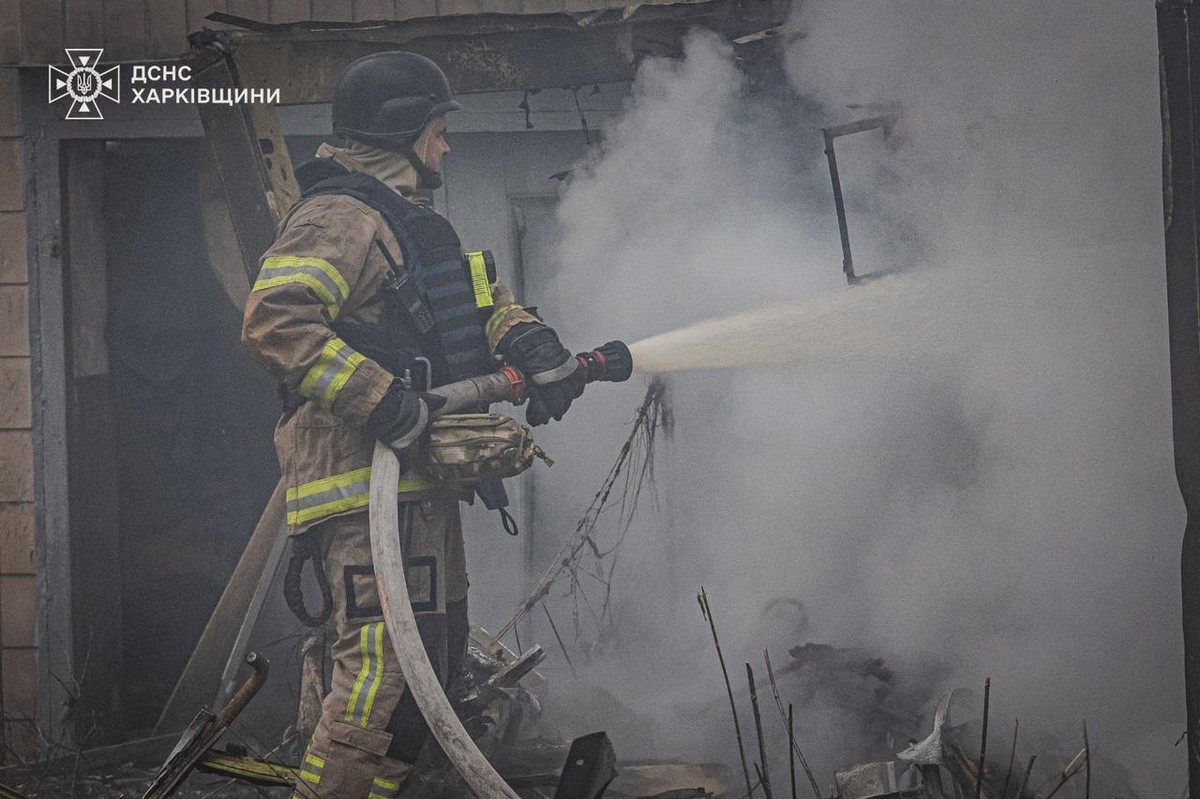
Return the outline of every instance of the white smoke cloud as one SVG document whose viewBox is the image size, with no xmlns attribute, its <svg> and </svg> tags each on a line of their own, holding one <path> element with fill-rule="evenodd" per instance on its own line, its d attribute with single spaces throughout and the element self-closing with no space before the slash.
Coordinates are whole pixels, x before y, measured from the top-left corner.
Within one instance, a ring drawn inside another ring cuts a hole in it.
<svg viewBox="0 0 1200 799">
<path fill-rule="evenodd" d="M 644 63 L 624 117 L 606 132 L 603 152 L 578 172 L 561 204 L 563 266 L 550 301 L 572 341 L 632 340 L 771 303 L 873 288 L 841 286 L 841 258 L 819 127 L 895 108 L 901 119 L 886 143 L 876 132 L 838 141 L 858 264 L 904 268 L 928 289 L 927 303 L 861 311 L 832 330 L 779 327 L 761 346 L 794 350 L 798 365 L 682 374 L 672 381 L 678 435 L 663 457 L 658 514 L 626 542 L 617 586 L 626 640 L 615 671 L 585 673 L 645 713 L 613 733 L 666 752 L 728 758 L 731 748 L 715 663 L 693 595 L 707 584 L 735 666 L 771 647 L 777 668 L 803 639 L 867 648 L 896 663 L 906 679 L 976 687 L 992 676 L 995 719 L 1018 716 L 1072 738 L 1085 717 L 1097 750 L 1128 765 L 1150 794 L 1177 793 L 1184 781 L 1181 752 L 1170 747 L 1183 725 L 1177 571 L 1183 512 L 1172 474 L 1153 8 L 1113 1 L 1094 4 L 807 0 L 792 19 L 786 69 L 809 115 L 779 114 L 749 95 L 730 48 L 706 34 L 692 35 L 683 60 Z M 954 349 L 954 357 L 804 364 L 805 336 L 891 336 L 915 313 Z M 580 402 L 589 410 L 552 434 L 561 459 L 597 460 L 597 445 L 622 425 L 638 392 L 597 389 Z M 860 730 L 840 711 L 824 706 L 802 721 L 821 774 L 853 765 Z M 546 504 L 574 510 L 599 480 L 589 472 L 556 483 Z M 808 617 L 766 613 L 777 596 L 802 602 Z"/>
</svg>

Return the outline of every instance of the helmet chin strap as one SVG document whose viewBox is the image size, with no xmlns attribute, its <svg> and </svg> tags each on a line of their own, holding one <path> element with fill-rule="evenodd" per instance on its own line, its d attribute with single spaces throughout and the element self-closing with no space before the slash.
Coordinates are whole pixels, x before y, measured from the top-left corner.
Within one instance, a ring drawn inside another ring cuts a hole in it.
<svg viewBox="0 0 1200 799">
<path fill-rule="evenodd" d="M 425 163 L 424 154 L 429 144 L 428 136 L 429 130 L 428 124 L 416 139 L 401 148 L 402 154 L 406 156 L 416 171 L 418 178 L 418 184 L 416 188 L 432 190 L 439 188 L 443 185 L 443 179 L 440 173 L 429 168 Z M 417 149 L 419 145 L 422 152 L 418 154 Z"/>
<path fill-rule="evenodd" d="M 418 178 L 417 188 L 433 190 L 440 188 L 443 184 L 443 179 L 441 173 L 430 169 L 417 154 L 413 144 L 403 145 L 399 152 L 406 156 L 416 171 Z"/>
</svg>

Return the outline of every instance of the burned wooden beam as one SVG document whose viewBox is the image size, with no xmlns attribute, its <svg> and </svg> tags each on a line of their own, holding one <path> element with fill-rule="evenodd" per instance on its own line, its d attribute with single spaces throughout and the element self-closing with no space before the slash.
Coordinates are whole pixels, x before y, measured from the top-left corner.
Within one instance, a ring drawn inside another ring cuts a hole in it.
<svg viewBox="0 0 1200 799">
<path fill-rule="evenodd" d="M 207 103 L 197 106 L 228 204 L 239 248 L 251 285 L 257 276 L 258 258 L 273 242 L 277 222 L 299 196 L 290 158 L 274 106 L 254 103 L 229 104 Z M 231 92 L 244 86 L 239 69 L 228 52 L 216 44 L 207 44 L 194 50 L 184 57 L 185 64 L 190 67 L 193 86 Z"/>
<path fill-rule="evenodd" d="M 330 102 L 337 77 L 352 60 L 382 50 L 402 49 L 428 56 L 444 69 L 455 91 L 465 93 L 578 86 L 632 80 L 638 61 L 647 56 L 680 56 L 686 32 L 696 27 L 714 30 L 730 41 L 781 25 L 789 7 L 783 0 L 709 0 L 702 2 L 606 9 L 585 13 L 515 14 L 474 14 L 352 24 L 308 21 L 283 25 L 253 24 L 254 30 L 206 30 L 192 36 L 194 46 L 214 45 L 232 55 L 245 88 L 279 89 L 281 105 Z"/>
</svg>

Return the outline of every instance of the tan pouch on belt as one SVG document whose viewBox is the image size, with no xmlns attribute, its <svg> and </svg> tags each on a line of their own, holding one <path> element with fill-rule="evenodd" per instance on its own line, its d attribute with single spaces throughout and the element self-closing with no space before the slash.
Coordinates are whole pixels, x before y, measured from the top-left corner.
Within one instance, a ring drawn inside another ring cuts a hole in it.
<svg viewBox="0 0 1200 799">
<path fill-rule="evenodd" d="M 508 478 L 519 474 L 529 468 L 535 457 L 545 460 L 549 466 L 554 464 L 534 442 L 530 428 L 505 415 L 486 413 L 470 414 L 448 414 L 433 420 L 430 429 L 430 440 L 427 451 L 427 471 L 432 477 L 449 482 L 467 484 L 490 478 Z"/>
</svg>

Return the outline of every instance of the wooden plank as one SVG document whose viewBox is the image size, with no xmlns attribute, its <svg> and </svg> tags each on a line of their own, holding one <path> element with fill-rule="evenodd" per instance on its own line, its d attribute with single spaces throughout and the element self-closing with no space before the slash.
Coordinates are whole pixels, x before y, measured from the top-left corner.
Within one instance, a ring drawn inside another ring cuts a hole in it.
<svg viewBox="0 0 1200 799">
<path fill-rule="evenodd" d="M 566 0 L 518 0 L 518 13 L 549 13 L 566 11 Z"/>
<path fill-rule="evenodd" d="M 186 15 L 185 4 L 179 0 L 147 0 L 147 55 L 151 58 L 170 58 L 177 57 L 188 49 Z"/>
<path fill-rule="evenodd" d="M 21 53 L 21 0 L 0 0 L 0 64 L 14 66 L 20 63 Z"/>
<path fill-rule="evenodd" d="M 396 0 L 354 0 L 353 9 L 353 15 L 354 21 L 373 21 L 392 20 L 396 18 Z"/>
<path fill-rule="evenodd" d="M 19 71 L 16 69 L 6 68 L 0 70 L 0 136 L 7 137 L 19 137 L 22 133 Z M 0 3 L 0 14 L 4 11 Z"/>
<path fill-rule="evenodd" d="M 68 434 L 71 454 L 69 483 L 71 512 L 72 596 L 83 598 L 72 609 L 75 634 L 75 662 L 87 664 L 86 678 L 78 682 L 78 697 L 73 714 L 76 738 L 98 744 L 117 741 L 123 641 L 120 527 L 117 472 L 109 466 L 117 461 L 117 429 L 106 342 L 109 273 L 103 208 L 106 196 L 105 147 L 103 140 L 79 140 L 65 145 L 66 178 L 70 352 L 71 371 Z"/>
<path fill-rule="evenodd" d="M 627 15 L 611 9 L 586 26 L 565 13 L 533 15 L 484 15 L 478 18 L 436 17 L 408 20 L 372 31 L 368 41 L 361 32 L 332 29 L 312 31 L 295 29 L 284 34 L 233 31 L 222 37 L 235 58 L 244 86 L 280 89 L 282 105 L 329 102 L 337 76 L 353 59 L 381 50 L 402 49 L 426 55 L 443 67 L 454 89 L 463 93 L 592 84 L 630 80 L 638 59 L 647 55 L 673 55 L 682 51 L 682 39 L 692 26 L 712 29 L 729 38 L 782 23 L 789 5 L 783 0 L 761 0 L 745 12 L 738 0 L 712 0 L 668 6 L 642 6 Z M 468 10 L 479 0 L 440 0 L 441 11 Z M 407 0 L 398 0 L 397 13 L 409 8 Z M 507 4 L 518 0 L 496 0 Z"/>
<path fill-rule="evenodd" d="M 310 15 L 313 20 L 348 22 L 353 19 L 352 0 L 321 0 L 312 4 Z"/>
<path fill-rule="evenodd" d="M 27 429 L 0 430 L 0 503 L 33 501 L 35 488 L 33 474 L 33 434 Z"/>
<path fill-rule="evenodd" d="M 21 164 L 22 158 L 21 139 L 0 139 L 0 211 L 20 211 L 25 208 L 26 196 L 23 189 L 24 185 Z"/>
<path fill-rule="evenodd" d="M 30 355 L 30 339 L 28 323 L 28 312 L 29 292 L 27 286 L 19 284 L 0 286 L 0 357 L 25 356 Z"/>
<path fill-rule="evenodd" d="M 66 682 L 75 674 L 72 617 L 69 489 L 68 485 L 66 319 L 63 250 L 61 166 L 60 143 L 55 139 L 26 139 L 25 194 L 30 211 L 30 317 L 33 393 L 39 399 L 34 405 L 34 455 L 35 499 L 38 510 L 36 545 L 39 581 L 38 631 L 42 646 L 38 658 L 38 720 L 47 741 L 72 747 L 73 731 L 63 720 L 63 710 L 71 701 Z M 25 86 L 29 105 L 45 98 L 43 80 L 31 81 Z"/>
<path fill-rule="evenodd" d="M 21 61 L 22 65 L 43 64 L 57 64 L 65 62 L 63 30 L 64 24 L 64 10 L 61 2 L 47 2 L 43 0 L 20 0 L 21 36 Z"/>
<path fill-rule="evenodd" d="M 273 105 L 224 105 L 206 104 L 198 107 L 210 148 L 215 159 L 229 206 L 244 266 L 251 281 L 257 274 L 259 257 L 273 242 L 277 222 L 290 198 L 299 192 L 279 188 L 281 180 L 295 182 Z M 207 47 L 184 59 L 192 69 L 193 85 L 218 89 L 233 89 L 238 87 L 227 56 L 218 47 Z M 260 138 L 252 129 L 253 119 L 267 131 Z M 265 120 L 275 119 L 272 126 Z"/>
<path fill-rule="evenodd" d="M 277 223 L 287 212 L 299 199 L 300 190 L 294 174 L 294 168 L 279 120 L 276 108 L 272 105 L 252 104 L 245 107 L 251 129 L 253 141 L 257 144 L 259 159 L 267 180 L 267 201 Z"/>
<path fill-rule="evenodd" d="M 284 23 L 310 19 L 311 14 L 311 6 L 308 0 L 270 0 L 270 22 L 275 23 Z"/>
<path fill-rule="evenodd" d="M 612 4 L 607 0 L 566 0 L 566 10 L 572 12 L 598 10 L 606 8 Z"/>
<path fill-rule="evenodd" d="M 187 20 L 187 32 L 191 33 L 206 28 L 212 29 L 225 28 L 226 26 L 206 20 L 205 16 L 215 11 L 228 12 L 228 5 L 226 0 L 186 0 Z"/>
<path fill-rule="evenodd" d="M 106 0 L 102 6 L 103 40 L 106 60 L 137 60 L 145 57 L 147 49 L 147 10 L 143 0 Z M 77 0 L 72 5 L 81 5 Z M 74 30 L 71 39 L 75 40 Z"/>
<path fill-rule="evenodd" d="M 25 226 L 25 215 L 18 211 L 0 212 L 0 285 L 7 283 L 29 283 L 29 257 L 26 253 Z"/>
<path fill-rule="evenodd" d="M 13 358 L 0 358 L 0 429 L 30 429 L 32 425 L 32 401 L 30 387 L 30 364 L 28 358 L 15 357 Z M 6 532 L 0 523 L 0 550 L 4 549 L 3 538 Z M 4 572 L 3 559 L 0 556 L 0 573 Z M 4 515 L 0 509 L 0 519 Z"/>
<path fill-rule="evenodd" d="M 106 4 L 76 0 L 66 0 L 65 14 L 67 35 L 72 46 L 85 47 L 110 46 L 105 35 L 105 20 Z M 123 57 L 119 54 L 106 50 L 105 59 L 114 61 Z M 139 26 L 144 29 L 144 14 L 139 13 Z M 127 57 L 140 57 L 145 53 L 137 52 Z M 108 7 L 112 8 L 113 0 L 109 0 Z"/>
<path fill-rule="evenodd" d="M 34 509 L 32 503 L 1 503 L 0 508 L 0 573 L 34 575 L 35 529 Z"/>
<path fill-rule="evenodd" d="M 396 0 L 395 9 L 395 19 L 399 20 L 434 16 L 439 13 L 438 0 Z"/>
<path fill-rule="evenodd" d="M 266 22 L 270 21 L 271 7 L 270 0 L 228 0 L 228 13 L 256 21 Z"/>
</svg>

